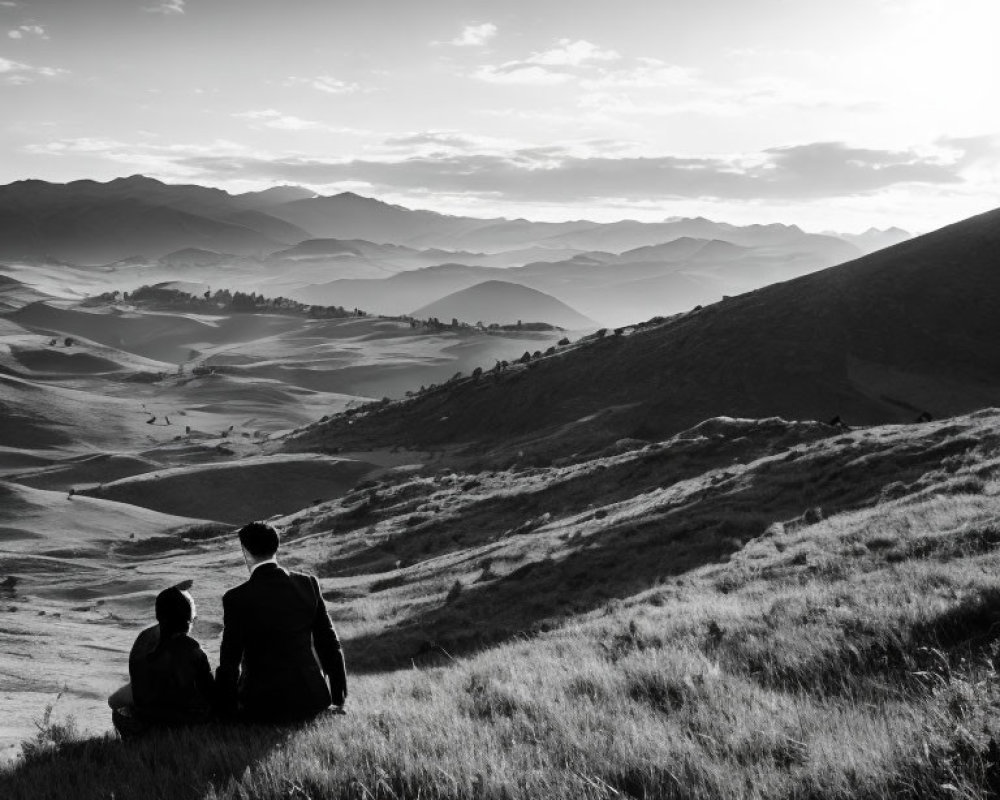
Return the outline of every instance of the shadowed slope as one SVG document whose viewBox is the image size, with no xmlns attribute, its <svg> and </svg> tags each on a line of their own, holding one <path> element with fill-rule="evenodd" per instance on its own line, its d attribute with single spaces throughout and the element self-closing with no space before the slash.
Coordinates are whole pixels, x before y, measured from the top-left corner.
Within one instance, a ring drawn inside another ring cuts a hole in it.
<svg viewBox="0 0 1000 800">
<path fill-rule="evenodd" d="M 348 421 L 337 417 L 302 434 L 289 446 L 306 449 L 385 442 L 421 445 L 550 437 L 544 448 L 548 455 L 608 444 L 625 435 L 649 438 L 675 433 L 711 415 L 766 416 L 821 420 L 839 416 L 850 423 L 908 422 L 925 410 L 936 416 L 965 412 L 994 402 L 1000 392 L 1000 299 L 1000 211 L 993 211 L 837 267 L 749 293 L 623 336 L 610 336 L 478 382 L 466 381 Z"/>
</svg>

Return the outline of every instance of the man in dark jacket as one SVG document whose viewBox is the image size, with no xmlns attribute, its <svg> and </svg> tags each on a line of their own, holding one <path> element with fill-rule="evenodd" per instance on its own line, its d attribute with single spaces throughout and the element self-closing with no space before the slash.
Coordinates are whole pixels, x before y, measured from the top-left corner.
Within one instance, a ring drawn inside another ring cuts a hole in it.
<svg viewBox="0 0 1000 800">
<path fill-rule="evenodd" d="M 277 531 L 266 523 L 254 522 L 242 528 L 238 533 L 250 576 L 249 580 L 226 593 L 223 598 L 224 627 L 216 685 L 224 713 L 256 721 L 279 722 L 307 720 L 333 705 L 342 707 L 347 697 L 346 672 L 342 649 L 315 577 L 286 570 L 278 565 L 275 558 L 279 542 Z"/>
</svg>

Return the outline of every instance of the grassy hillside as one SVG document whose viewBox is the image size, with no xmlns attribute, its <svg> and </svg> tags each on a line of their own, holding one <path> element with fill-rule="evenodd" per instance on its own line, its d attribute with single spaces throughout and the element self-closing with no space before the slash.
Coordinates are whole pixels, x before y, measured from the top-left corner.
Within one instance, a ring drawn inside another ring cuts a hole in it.
<svg viewBox="0 0 1000 800">
<path fill-rule="evenodd" d="M 286 561 L 318 571 L 353 668 L 349 714 L 294 730 L 210 729 L 125 745 L 108 738 L 76 738 L 57 709 L 21 760 L 0 772 L 0 797 L 271 798 L 610 798 L 615 797 L 868 798 L 987 797 L 1000 776 L 988 744 L 1000 731 L 1000 686 L 993 664 L 1000 598 L 994 577 L 1000 564 L 1000 410 L 927 424 L 837 431 L 816 423 L 715 419 L 654 445 L 628 447 L 567 466 L 459 474 L 401 469 L 344 497 L 283 519 Z M 191 556 L 151 554 L 144 569 L 189 572 L 225 561 L 229 541 L 200 541 Z"/>
<path fill-rule="evenodd" d="M 967 412 L 996 401 L 1000 386 L 1000 288 L 1000 211 L 993 211 L 840 266 L 740 296 L 618 336 L 609 335 L 504 373 L 467 380 L 357 418 L 336 417 L 303 433 L 291 446 L 308 450 L 392 444 L 419 447 L 475 443 L 477 450 L 503 445 L 505 453 L 536 452 L 547 458 L 590 451 L 625 437 L 648 439 L 671 435 L 711 415 L 762 416 L 826 420 L 839 416 L 853 425 L 912 421 L 925 411 L 936 417 Z"/>
</svg>

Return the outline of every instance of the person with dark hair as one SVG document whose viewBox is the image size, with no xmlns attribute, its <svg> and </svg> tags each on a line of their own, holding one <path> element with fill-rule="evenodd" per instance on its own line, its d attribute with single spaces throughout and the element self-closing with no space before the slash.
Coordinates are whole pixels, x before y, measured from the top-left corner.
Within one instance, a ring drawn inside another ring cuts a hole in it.
<svg viewBox="0 0 1000 800">
<path fill-rule="evenodd" d="M 159 592 L 155 602 L 157 624 L 141 632 L 133 645 L 129 658 L 130 683 L 115 692 L 109 699 L 114 726 L 123 737 L 138 735 L 153 727 L 189 725 L 209 722 L 213 715 L 215 702 L 215 686 L 208 658 L 196 640 L 190 636 L 190 629 L 197 612 L 191 594 L 177 585 Z"/>
<path fill-rule="evenodd" d="M 224 627 L 216 679 L 222 711 L 227 716 L 262 722 L 303 722 L 334 705 L 341 712 L 347 696 L 346 670 L 342 648 L 329 615 L 317 580 L 314 576 L 286 570 L 278 565 L 276 558 L 279 542 L 278 532 L 267 523 L 253 522 L 243 527 L 238 533 L 245 563 L 250 574 L 249 580 L 227 592 L 223 598 Z"/>
</svg>

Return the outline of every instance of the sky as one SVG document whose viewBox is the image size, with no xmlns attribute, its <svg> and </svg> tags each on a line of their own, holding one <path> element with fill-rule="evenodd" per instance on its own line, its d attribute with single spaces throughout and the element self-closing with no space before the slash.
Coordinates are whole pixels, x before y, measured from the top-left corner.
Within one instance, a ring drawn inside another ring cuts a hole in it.
<svg viewBox="0 0 1000 800">
<path fill-rule="evenodd" d="M 896 225 L 918 233 L 1000 206 L 1000 2 L 993 0 L 743 0 L 326 0 L 0 0 L 0 184 L 31 177 L 60 182 L 84 178 L 103 180 L 139 173 L 174 183 L 201 183 L 239 192 L 292 182 L 326 195 L 347 190 L 404 205 L 460 214 L 541 219 L 649 220 L 698 215 L 741 224 L 785 221 L 812 230 L 854 231 Z"/>
</svg>

